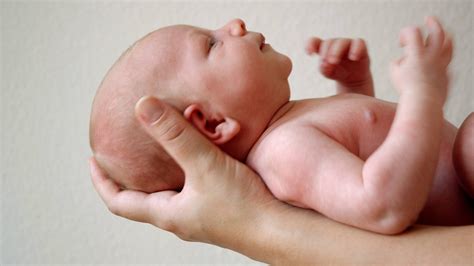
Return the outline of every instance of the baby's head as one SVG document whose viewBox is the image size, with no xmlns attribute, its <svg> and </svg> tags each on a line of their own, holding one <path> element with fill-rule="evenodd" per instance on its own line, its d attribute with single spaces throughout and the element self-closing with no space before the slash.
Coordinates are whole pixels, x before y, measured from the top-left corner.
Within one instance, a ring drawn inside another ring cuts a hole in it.
<svg viewBox="0 0 474 266">
<path fill-rule="evenodd" d="M 288 77 L 291 71 L 291 62 L 288 57 L 277 52 L 269 45 L 264 43 L 263 34 L 247 31 L 244 22 L 239 19 L 234 19 L 218 30 L 210 30 L 184 25 L 169 26 L 150 33 L 138 41 L 119 58 L 106 75 L 97 92 L 93 105 L 90 126 L 90 137 L 91 147 L 98 162 L 106 172 L 124 187 L 149 192 L 181 188 L 184 183 L 184 175 L 180 168 L 164 151 L 140 126 L 134 115 L 134 106 L 142 96 L 151 95 L 164 100 L 181 112 L 200 132 L 226 152 L 240 160 L 244 159 L 277 110 L 289 100 Z"/>
</svg>

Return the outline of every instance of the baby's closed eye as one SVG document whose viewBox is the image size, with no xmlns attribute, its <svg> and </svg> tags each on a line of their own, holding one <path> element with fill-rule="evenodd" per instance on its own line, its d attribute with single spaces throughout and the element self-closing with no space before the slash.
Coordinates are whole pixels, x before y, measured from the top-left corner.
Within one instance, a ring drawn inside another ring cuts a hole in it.
<svg viewBox="0 0 474 266">
<path fill-rule="evenodd" d="M 220 41 L 215 38 L 211 36 L 209 39 L 208 43 L 209 45 L 209 51 L 210 51 L 216 47 L 222 42 Z"/>
</svg>

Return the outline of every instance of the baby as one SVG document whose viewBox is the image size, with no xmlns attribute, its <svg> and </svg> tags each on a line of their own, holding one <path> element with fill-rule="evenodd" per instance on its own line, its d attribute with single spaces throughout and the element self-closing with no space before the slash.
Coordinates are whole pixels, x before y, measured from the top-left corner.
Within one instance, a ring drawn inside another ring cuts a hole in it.
<svg viewBox="0 0 474 266">
<path fill-rule="evenodd" d="M 126 188 L 150 192 L 181 189 L 185 183 L 183 171 L 140 126 L 134 115 L 134 106 L 142 96 L 151 95 L 160 98 L 179 110 L 196 129 L 230 155 L 252 167 L 262 178 L 275 197 L 296 206 L 313 209 L 339 222 L 384 234 L 397 234 L 415 222 L 438 225 L 461 225 L 474 223 L 474 151 L 473 147 L 474 115 L 468 117 L 459 130 L 443 119 L 443 106 L 447 96 L 447 67 L 451 59 L 452 44 L 437 19 L 428 16 L 426 23 L 429 33 L 426 42 L 417 27 L 408 27 L 400 32 L 400 41 L 405 54 L 391 65 L 391 80 L 400 95 L 399 105 L 374 98 L 373 86 L 366 46 L 361 39 L 311 39 L 306 47 L 309 54 L 318 53 L 322 59 L 320 70 L 323 75 L 337 82 L 338 95 L 326 98 L 291 101 L 288 79 L 292 66 L 288 57 L 275 51 L 260 33 L 247 31 L 243 21 L 237 18 L 215 31 L 184 25 L 170 26 L 150 33 L 127 50 L 111 68 L 102 82 L 93 103 L 90 132 L 91 147 L 99 164 L 117 183 Z"/>
</svg>

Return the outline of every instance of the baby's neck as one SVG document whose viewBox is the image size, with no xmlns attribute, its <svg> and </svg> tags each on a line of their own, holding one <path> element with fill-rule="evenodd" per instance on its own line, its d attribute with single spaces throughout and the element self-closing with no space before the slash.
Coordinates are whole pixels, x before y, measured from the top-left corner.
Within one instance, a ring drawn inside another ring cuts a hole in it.
<svg viewBox="0 0 474 266">
<path fill-rule="evenodd" d="M 268 127 L 277 121 L 287 113 L 293 106 L 295 102 L 290 101 L 280 106 L 268 119 L 268 117 L 263 121 L 258 121 L 252 120 L 253 124 L 245 126 L 241 132 L 241 133 L 237 135 L 235 139 L 225 144 L 220 146 L 221 149 L 233 157 L 243 162 L 245 161 L 250 151 L 254 145 L 262 135 Z"/>
<path fill-rule="evenodd" d="M 282 117 L 294 106 L 295 102 L 293 101 L 288 101 L 288 102 L 281 106 L 274 114 L 272 118 L 269 123 L 268 122 L 267 128 L 277 121 Z"/>
</svg>

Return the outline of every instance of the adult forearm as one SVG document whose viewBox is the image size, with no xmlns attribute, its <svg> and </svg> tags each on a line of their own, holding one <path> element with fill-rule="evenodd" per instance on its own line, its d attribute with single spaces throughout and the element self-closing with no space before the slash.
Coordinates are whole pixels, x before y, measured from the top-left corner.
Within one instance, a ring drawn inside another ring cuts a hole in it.
<svg viewBox="0 0 474 266">
<path fill-rule="evenodd" d="M 389 251 L 390 238 L 338 223 L 310 210 L 292 208 L 275 213 L 270 226 L 262 233 L 268 240 L 267 244 L 271 246 L 274 255 L 263 261 L 273 264 L 288 265 L 327 265 L 380 264 L 385 262 L 384 257 L 388 255 Z"/>
<path fill-rule="evenodd" d="M 240 243 L 234 243 L 235 250 L 253 259 L 274 265 L 325 265 L 329 264 L 346 265 L 363 264 L 392 265 L 415 264 L 460 264 L 469 263 L 473 258 L 473 247 L 472 243 L 474 226 L 462 227 L 434 227 L 414 226 L 403 234 L 395 236 L 387 236 L 369 232 L 338 223 L 324 217 L 312 211 L 284 205 L 275 208 L 268 208 L 260 219 L 255 220 L 253 225 L 248 225 L 247 233 L 253 237 L 240 239 Z"/>
</svg>

